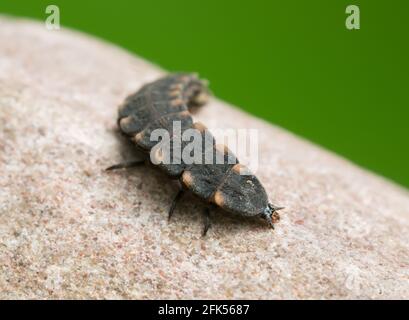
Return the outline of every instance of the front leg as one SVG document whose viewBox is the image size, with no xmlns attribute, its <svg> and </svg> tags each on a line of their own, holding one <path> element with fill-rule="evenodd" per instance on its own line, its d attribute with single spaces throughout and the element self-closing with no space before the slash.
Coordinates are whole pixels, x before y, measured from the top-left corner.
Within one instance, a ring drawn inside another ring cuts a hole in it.
<svg viewBox="0 0 409 320">
<path fill-rule="evenodd" d="M 203 211 L 204 221 L 204 227 L 202 235 L 202 237 L 206 236 L 207 232 L 209 229 L 211 225 L 210 215 L 210 211 L 209 207 L 205 207 Z"/>
<path fill-rule="evenodd" d="M 134 160 L 132 161 L 128 161 L 117 164 L 109 167 L 104 170 L 108 171 L 120 169 L 129 168 L 133 168 L 142 165 L 146 161 L 142 160 Z"/>
<path fill-rule="evenodd" d="M 180 188 L 174 198 L 171 204 L 170 208 L 168 212 L 168 221 L 170 221 L 171 217 L 172 216 L 177 203 L 182 197 L 183 196 L 185 191 L 184 190 L 183 188 Z"/>
</svg>

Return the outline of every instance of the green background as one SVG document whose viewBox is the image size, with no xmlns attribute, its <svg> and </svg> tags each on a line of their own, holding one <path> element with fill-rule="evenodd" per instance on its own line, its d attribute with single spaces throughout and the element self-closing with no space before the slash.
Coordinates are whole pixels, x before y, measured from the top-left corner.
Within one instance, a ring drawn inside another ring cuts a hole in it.
<svg viewBox="0 0 409 320">
<path fill-rule="evenodd" d="M 218 0 L 196 1 L 165 0 L 67 1 L 0 0 L 0 12 L 45 20 L 45 7 L 50 4 L 59 5 L 61 15 L 61 24 L 93 34 L 122 46 L 172 71 L 196 71 L 211 81 L 211 88 L 216 95 L 256 115 L 277 124 L 343 155 L 359 164 L 409 187 L 409 152 L 408 148 L 409 128 L 408 78 L 409 74 L 409 1 L 310 0 L 286 1 L 260 0 L 244 1 Z M 359 5 L 361 12 L 361 29 L 350 31 L 345 28 L 345 7 L 350 4 Z"/>
</svg>

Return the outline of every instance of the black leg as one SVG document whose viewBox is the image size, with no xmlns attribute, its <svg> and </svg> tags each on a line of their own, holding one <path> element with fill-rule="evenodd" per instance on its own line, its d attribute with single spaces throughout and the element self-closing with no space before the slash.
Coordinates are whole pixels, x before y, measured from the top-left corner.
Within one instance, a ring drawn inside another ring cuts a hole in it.
<svg viewBox="0 0 409 320">
<path fill-rule="evenodd" d="M 168 214 L 168 220 L 170 220 L 175 208 L 178 201 L 180 200 L 184 193 L 184 191 L 183 189 L 179 189 L 179 190 L 175 196 L 170 207 Z"/>
<path fill-rule="evenodd" d="M 109 167 L 104 170 L 109 171 L 118 169 L 129 168 L 133 168 L 143 164 L 144 162 L 144 160 L 135 160 L 133 161 L 129 161 L 117 164 Z"/>
<path fill-rule="evenodd" d="M 207 207 L 206 207 L 203 212 L 204 216 L 204 227 L 202 235 L 203 237 L 206 236 L 207 232 L 209 229 L 211 225 L 210 214 L 210 209 Z"/>
</svg>

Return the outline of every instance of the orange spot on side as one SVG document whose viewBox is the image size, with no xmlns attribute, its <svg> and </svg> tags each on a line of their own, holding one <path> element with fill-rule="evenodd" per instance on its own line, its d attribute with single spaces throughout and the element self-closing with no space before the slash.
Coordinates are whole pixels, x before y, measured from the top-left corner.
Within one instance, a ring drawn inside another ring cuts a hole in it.
<svg viewBox="0 0 409 320">
<path fill-rule="evenodd" d="M 125 128 L 129 125 L 132 120 L 132 117 L 130 116 L 123 118 L 120 120 L 120 126 L 121 128 Z"/>
<path fill-rule="evenodd" d="M 240 164 L 237 164 L 233 166 L 232 170 L 236 173 L 240 174 L 241 170 L 244 170 L 246 167 L 244 165 Z"/>
<path fill-rule="evenodd" d="M 134 141 L 137 142 L 142 140 L 143 138 L 143 131 L 138 133 L 134 136 Z"/>
<path fill-rule="evenodd" d="M 184 86 L 182 84 L 178 83 L 176 84 L 174 84 L 170 86 L 170 89 L 173 90 L 177 90 L 181 91 L 182 90 Z"/>
<path fill-rule="evenodd" d="M 201 123 L 201 122 L 197 122 L 193 124 L 193 128 L 199 130 L 202 134 L 206 129 L 207 131 L 207 129 L 204 124 Z"/>
<path fill-rule="evenodd" d="M 185 117 L 190 116 L 190 112 L 187 110 L 185 111 L 183 111 L 179 113 L 180 116 Z"/>
<path fill-rule="evenodd" d="M 182 99 L 178 98 L 179 99 L 175 99 L 171 101 L 171 106 L 175 107 L 178 106 L 183 105 L 184 103 L 184 101 Z"/>
<path fill-rule="evenodd" d="M 182 182 L 188 189 L 193 183 L 193 178 L 191 172 L 187 171 L 184 171 L 183 175 L 182 173 Z"/>
<path fill-rule="evenodd" d="M 216 191 L 214 195 L 214 203 L 221 207 L 223 206 L 224 202 L 224 197 L 222 193 L 223 192 L 217 191 Z"/>
<path fill-rule="evenodd" d="M 162 149 L 157 149 L 154 155 L 155 159 L 157 163 L 162 163 L 164 158 L 163 151 Z"/>
<path fill-rule="evenodd" d="M 181 91 L 177 89 L 175 90 L 173 90 L 169 91 L 169 96 L 173 98 L 175 98 L 180 97 L 181 93 Z"/>
</svg>

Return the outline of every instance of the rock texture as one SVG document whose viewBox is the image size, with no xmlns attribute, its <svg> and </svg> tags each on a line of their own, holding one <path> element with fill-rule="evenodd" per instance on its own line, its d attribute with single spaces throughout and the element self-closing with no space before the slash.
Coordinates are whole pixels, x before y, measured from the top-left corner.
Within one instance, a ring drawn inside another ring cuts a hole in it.
<svg viewBox="0 0 409 320">
<path fill-rule="evenodd" d="M 160 69 L 117 48 L 86 36 L 66 30 L 49 31 L 41 24 L 2 17 L 0 23 L 0 298 L 138 298 L 246 298 L 256 299 L 289 298 L 409 298 L 409 197 L 407 191 L 289 133 L 282 129 L 254 118 L 216 99 L 197 113 L 196 118 L 211 127 L 232 128 L 255 128 L 259 130 L 261 164 L 258 173 L 274 203 L 287 206 L 274 232 L 258 221 L 242 219 L 216 212 L 207 238 L 201 238 L 201 203 L 189 196 L 176 210 L 173 221 L 167 223 L 167 210 L 176 188 L 164 175 L 149 167 L 109 173 L 102 170 L 109 165 L 133 156 L 127 143 L 115 134 L 117 106 L 128 94 L 164 73 Z"/>
</svg>

